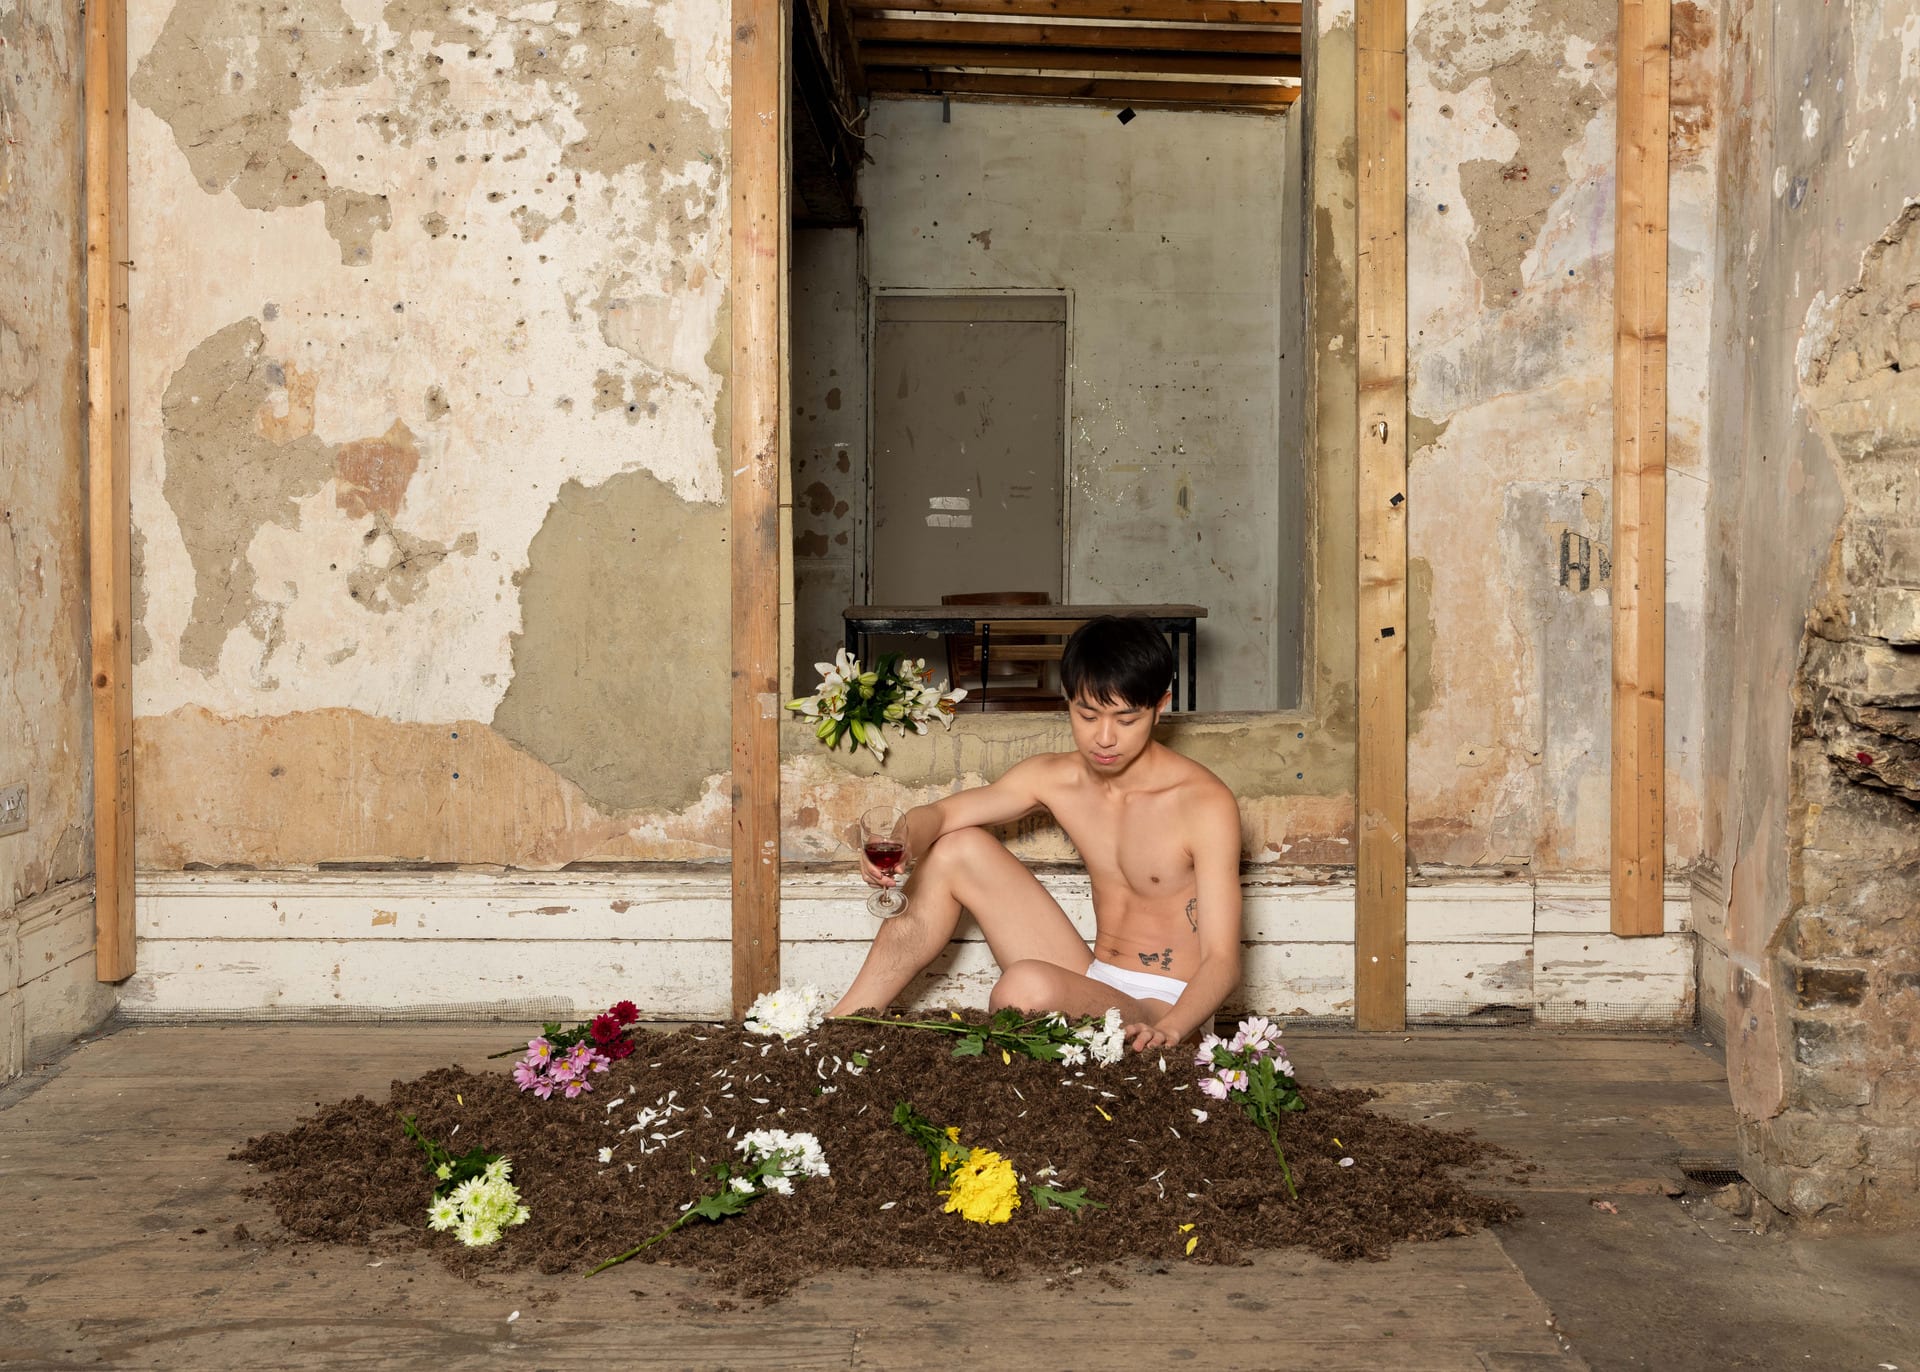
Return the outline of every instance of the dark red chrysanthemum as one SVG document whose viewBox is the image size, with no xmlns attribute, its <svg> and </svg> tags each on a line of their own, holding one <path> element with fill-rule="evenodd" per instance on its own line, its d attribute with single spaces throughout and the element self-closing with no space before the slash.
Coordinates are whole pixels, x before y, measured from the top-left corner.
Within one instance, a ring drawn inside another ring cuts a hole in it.
<svg viewBox="0 0 1920 1372">
<path fill-rule="evenodd" d="M 638 1009 L 631 1000 L 623 1000 L 614 1004 L 607 1012 L 622 1025 L 629 1025 L 635 1023 L 638 1018 Z"/>
<path fill-rule="evenodd" d="M 594 1018 L 590 1024 L 590 1034 L 596 1044 L 604 1047 L 622 1036 L 622 1026 L 611 1014 L 604 1014 Z"/>
<path fill-rule="evenodd" d="M 611 1061 L 617 1061 L 634 1054 L 635 1046 L 627 1037 L 623 1036 L 603 1045 L 602 1051 Z"/>
</svg>

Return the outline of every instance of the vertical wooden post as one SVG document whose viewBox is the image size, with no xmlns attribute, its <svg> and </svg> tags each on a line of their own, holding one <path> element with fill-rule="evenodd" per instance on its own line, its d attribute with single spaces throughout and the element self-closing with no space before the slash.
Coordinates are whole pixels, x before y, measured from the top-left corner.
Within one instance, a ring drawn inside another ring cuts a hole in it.
<svg viewBox="0 0 1920 1372">
<path fill-rule="evenodd" d="M 1618 936 L 1658 935 L 1664 928 L 1664 638 L 1666 527 L 1666 418 L 1669 81 L 1669 0 L 1620 0 L 1614 305 L 1615 317 L 1612 628 L 1613 654 L 1611 777 L 1611 931 Z"/>
<path fill-rule="evenodd" d="M 731 537 L 732 623 L 732 1005 L 738 1016 L 756 996 L 779 985 L 780 814 L 779 795 L 779 491 L 784 454 L 782 405 L 786 218 L 785 176 L 787 0 L 733 0 L 731 129 L 732 221 Z"/>
<path fill-rule="evenodd" d="M 1407 632 L 1406 239 L 1406 0 L 1358 0 L 1356 15 L 1358 398 L 1358 588 L 1357 593 L 1358 753 L 1356 791 L 1357 854 L 1355 1023 L 1363 1031 L 1404 1028 L 1406 1009 Z"/>
<path fill-rule="evenodd" d="M 131 657 L 131 527 L 128 448 L 129 368 L 126 13 L 124 0 L 92 0 L 87 6 L 87 45 L 85 65 L 88 372 L 88 502 L 96 904 L 96 975 L 101 982 L 125 979 L 135 968 Z"/>
</svg>

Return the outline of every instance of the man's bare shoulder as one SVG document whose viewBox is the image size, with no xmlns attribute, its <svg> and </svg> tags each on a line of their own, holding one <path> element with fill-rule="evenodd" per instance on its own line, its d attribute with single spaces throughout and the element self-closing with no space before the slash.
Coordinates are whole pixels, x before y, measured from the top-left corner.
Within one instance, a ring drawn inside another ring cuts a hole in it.
<svg viewBox="0 0 1920 1372">
<path fill-rule="evenodd" d="M 1169 788 L 1180 792 L 1183 800 L 1238 805 L 1232 790 L 1214 773 L 1204 765 L 1170 748 L 1164 748 L 1164 761 Z"/>
</svg>

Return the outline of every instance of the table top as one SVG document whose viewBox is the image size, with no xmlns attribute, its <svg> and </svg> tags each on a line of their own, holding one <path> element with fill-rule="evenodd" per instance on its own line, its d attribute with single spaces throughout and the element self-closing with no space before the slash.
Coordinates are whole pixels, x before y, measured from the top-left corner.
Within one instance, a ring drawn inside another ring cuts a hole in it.
<svg viewBox="0 0 1920 1372">
<path fill-rule="evenodd" d="M 844 609 L 843 618 L 850 622 L 893 620 L 937 620 L 959 622 L 978 622 L 999 619 L 1037 620 L 1083 620 L 1105 615 L 1162 619 L 1196 619 L 1208 617 L 1204 606 L 1180 604 L 1139 605 L 1129 604 L 975 604 L 969 605 L 880 606 L 856 605 Z"/>
</svg>

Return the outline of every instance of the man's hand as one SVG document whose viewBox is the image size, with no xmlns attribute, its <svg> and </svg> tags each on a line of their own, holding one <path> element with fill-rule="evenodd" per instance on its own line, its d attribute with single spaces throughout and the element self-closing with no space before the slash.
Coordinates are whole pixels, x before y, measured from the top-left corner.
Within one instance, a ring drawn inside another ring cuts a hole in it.
<svg viewBox="0 0 1920 1372">
<path fill-rule="evenodd" d="M 891 888 L 898 885 L 899 877 L 881 872 L 867 859 L 863 847 L 861 851 L 860 865 L 863 878 L 867 885 L 875 887 Z M 909 848 L 906 861 L 902 862 L 902 871 L 910 870 L 911 852 Z"/>
<path fill-rule="evenodd" d="M 1122 1028 L 1123 1035 L 1135 1052 L 1144 1052 L 1156 1049 L 1176 1046 L 1180 1040 L 1179 1035 L 1156 1024 L 1144 1022 L 1125 1023 Z"/>
</svg>

